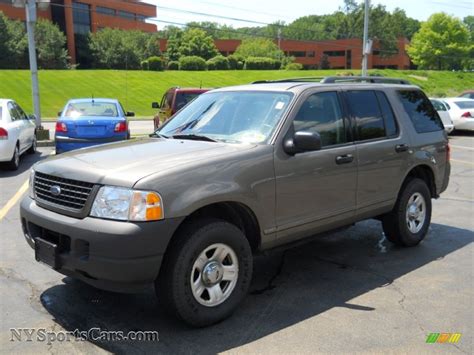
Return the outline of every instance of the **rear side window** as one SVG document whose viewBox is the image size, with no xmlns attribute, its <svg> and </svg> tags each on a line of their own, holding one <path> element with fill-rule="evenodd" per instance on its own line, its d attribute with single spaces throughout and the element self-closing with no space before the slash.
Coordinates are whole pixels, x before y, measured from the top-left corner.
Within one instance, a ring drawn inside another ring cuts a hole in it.
<svg viewBox="0 0 474 355">
<path fill-rule="evenodd" d="M 418 133 L 424 133 L 442 130 L 444 129 L 442 122 L 438 114 L 428 98 L 420 91 L 412 90 L 404 90 L 398 92 L 400 98 L 405 110 L 409 116 L 415 128 Z"/>
<path fill-rule="evenodd" d="M 381 111 L 384 118 L 386 135 L 389 137 L 397 136 L 398 130 L 394 114 L 390 104 L 384 93 L 376 90 L 376 96 L 377 96 Z"/>
<path fill-rule="evenodd" d="M 362 91 L 348 91 L 346 95 L 351 112 L 356 121 L 357 137 L 358 141 L 381 138 L 386 136 L 384 120 L 376 95 L 374 91 L 360 90 Z"/>
</svg>

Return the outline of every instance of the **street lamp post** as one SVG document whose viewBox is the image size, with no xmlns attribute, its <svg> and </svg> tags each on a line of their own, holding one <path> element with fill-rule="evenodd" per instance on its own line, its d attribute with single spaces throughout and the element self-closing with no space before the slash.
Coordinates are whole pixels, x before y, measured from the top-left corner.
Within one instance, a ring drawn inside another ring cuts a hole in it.
<svg viewBox="0 0 474 355">
<path fill-rule="evenodd" d="M 36 50 L 34 32 L 37 16 L 36 12 L 37 6 L 41 9 L 45 9 L 49 6 L 50 0 L 12 0 L 13 7 L 25 8 L 26 16 L 27 34 L 28 38 L 29 60 L 31 74 L 32 90 L 34 112 L 36 117 L 36 124 L 38 128 L 41 128 L 41 116 L 39 92 L 38 76 Z"/>
</svg>

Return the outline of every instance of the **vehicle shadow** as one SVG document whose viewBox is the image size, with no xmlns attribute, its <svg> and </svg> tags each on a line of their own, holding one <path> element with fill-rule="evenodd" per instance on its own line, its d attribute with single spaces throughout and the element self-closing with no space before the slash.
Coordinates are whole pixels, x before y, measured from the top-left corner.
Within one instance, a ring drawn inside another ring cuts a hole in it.
<svg viewBox="0 0 474 355">
<path fill-rule="evenodd" d="M 41 302 L 57 323 L 67 330 L 73 331 L 77 329 L 84 331 L 96 327 L 106 330 L 155 330 L 159 332 L 159 342 L 134 342 L 89 340 L 95 345 L 110 352 L 127 353 L 216 353 L 244 345 L 315 316 L 335 307 L 346 307 L 352 312 L 370 312 L 376 309 L 365 305 L 351 304 L 349 300 L 378 288 L 389 286 L 396 279 L 464 247 L 473 241 L 473 231 L 432 223 L 428 237 L 421 245 L 415 248 L 401 248 L 391 245 L 383 236 L 379 221 L 364 221 L 346 230 L 319 236 L 305 244 L 293 246 L 284 250 L 277 250 L 255 258 L 254 275 L 250 293 L 241 306 L 231 318 L 211 327 L 198 329 L 190 328 L 167 314 L 155 299 L 153 291 L 136 295 L 118 294 L 98 290 L 70 278 L 65 278 L 63 284 L 52 287 L 42 293 Z"/>
<path fill-rule="evenodd" d="M 33 154 L 24 153 L 20 158 L 20 164 L 18 169 L 14 171 L 8 169 L 5 164 L 0 164 L 0 177 L 12 177 L 17 176 L 23 173 L 31 168 L 35 163 L 40 161 L 50 156 L 49 155 L 39 151 Z"/>
</svg>

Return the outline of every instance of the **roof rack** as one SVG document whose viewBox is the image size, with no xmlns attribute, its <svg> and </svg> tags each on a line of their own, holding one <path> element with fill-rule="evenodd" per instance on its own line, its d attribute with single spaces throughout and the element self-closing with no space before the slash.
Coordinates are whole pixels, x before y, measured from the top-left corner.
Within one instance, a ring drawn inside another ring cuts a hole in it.
<svg viewBox="0 0 474 355">
<path fill-rule="evenodd" d="M 261 80 L 253 82 L 252 84 L 273 83 L 296 82 L 316 82 L 324 84 L 345 83 L 351 83 L 355 82 L 366 83 L 374 83 L 397 84 L 410 85 L 410 82 L 408 80 L 397 78 L 393 78 L 378 76 L 335 76 L 319 77 L 300 77 L 283 79 L 273 80 Z"/>
</svg>

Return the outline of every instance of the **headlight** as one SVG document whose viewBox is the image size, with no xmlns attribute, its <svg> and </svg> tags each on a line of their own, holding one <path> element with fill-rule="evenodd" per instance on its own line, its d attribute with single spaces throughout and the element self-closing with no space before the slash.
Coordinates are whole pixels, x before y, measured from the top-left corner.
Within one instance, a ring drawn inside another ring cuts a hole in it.
<svg viewBox="0 0 474 355">
<path fill-rule="evenodd" d="M 94 201 L 90 215 L 96 217 L 119 220 L 140 221 L 150 221 L 163 219 L 164 217 L 162 202 L 160 195 L 156 192 L 135 190 L 121 187 L 103 186 L 100 189 Z"/>
<path fill-rule="evenodd" d="M 33 169 L 30 171 L 29 182 L 29 187 L 28 191 L 29 197 L 33 199 L 35 198 L 34 193 L 34 184 L 35 172 Z"/>
</svg>

